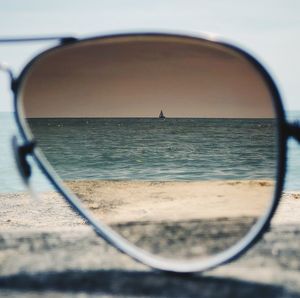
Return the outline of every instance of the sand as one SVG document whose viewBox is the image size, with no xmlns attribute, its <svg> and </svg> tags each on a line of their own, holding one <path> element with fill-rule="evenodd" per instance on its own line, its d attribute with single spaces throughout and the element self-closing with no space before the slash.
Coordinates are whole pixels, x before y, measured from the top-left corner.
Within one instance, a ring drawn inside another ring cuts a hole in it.
<svg viewBox="0 0 300 298">
<path fill-rule="evenodd" d="M 72 181 L 67 184 L 81 197 L 86 196 L 86 202 L 92 206 L 95 213 L 108 223 L 121 223 L 127 220 L 131 222 L 135 220 L 144 221 L 151 216 L 153 221 L 158 221 L 160 215 L 164 215 L 166 219 L 174 219 L 184 215 L 184 220 L 199 218 L 208 219 L 208 215 L 222 218 L 225 215 L 234 217 L 239 212 L 239 216 L 257 216 L 262 209 L 267 205 L 269 201 L 260 199 L 264 195 L 269 195 L 272 190 L 270 183 L 253 182 L 219 182 L 219 187 L 223 190 L 223 194 L 218 193 L 214 200 L 206 201 L 204 196 L 208 197 L 210 191 L 214 190 L 212 182 L 178 182 L 182 186 L 181 190 L 175 188 L 176 182 L 162 183 L 157 182 L 151 183 L 129 182 L 86 181 L 76 182 Z M 27 193 L 0 193 L 0 226 L 1 230 L 12 229 L 21 229 L 29 227 L 36 229 L 66 229 L 81 226 L 85 226 L 85 222 L 70 209 L 64 199 L 54 191 L 37 193 L 37 198 L 33 198 Z M 271 223 L 276 224 L 300 224 L 300 193 L 294 192 L 287 192 L 282 196 L 279 208 Z M 142 186 L 144 184 L 148 185 L 147 195 Z M 180 207 L 174 215 L 174 206 Z M 196 186 L 212 186 L 200 189 Z M 225 195 L 226 189 L 232 196 Z M 242 188 L 243 196 L 238 195 Z M 197 196 L 197 201 L 192 198 Z M 189 200 L 189 204 L 195 204 L 186 206 Z M 130 216 L 125 213 L 130 212 Z"/>
<path fill-rule="evenodd" d="M 174 221 L 206 219 L 248 217 L 256 217 L 261 215 L 268 207 L 273 194 L 274 182 L 263 180 L 241 181 L 194 181 L 158 182 L 136 181 L 109 181 L 93 180 L 83 181 L 66 181 L 68 187 L 72 189 L 86 206 L 99 218 L 109 224 L 129 222 L 147 222 Z"/>
</svg>

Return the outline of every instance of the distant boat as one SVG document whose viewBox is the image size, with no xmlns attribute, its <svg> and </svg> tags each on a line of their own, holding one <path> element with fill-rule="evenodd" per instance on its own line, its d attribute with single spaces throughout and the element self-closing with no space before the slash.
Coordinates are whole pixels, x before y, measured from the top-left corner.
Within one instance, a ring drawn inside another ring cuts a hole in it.
<svg viewBox="0 0 300 298">
<path fill-rule="evenodd" d="M 162 109 L 159 115 L 159 119 L 165 119 L 166 117 L 164 115 Z"/>
</svg>

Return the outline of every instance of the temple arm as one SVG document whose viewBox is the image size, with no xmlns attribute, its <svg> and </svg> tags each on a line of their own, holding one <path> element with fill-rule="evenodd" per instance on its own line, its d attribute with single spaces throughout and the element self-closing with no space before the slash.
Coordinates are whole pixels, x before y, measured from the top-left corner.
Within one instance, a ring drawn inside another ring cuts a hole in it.
<svg viewBox="0 0 300 298">
<path fill-rule="evenodd" d="M 70 36 L 39 36 L 37 37 L 10 37 L 8 38 L 4 37 L 0 37 L 0 43 L 9 43 L 28 42 L 36 42 L 47 41 L 58 40 L 63 43 L 67 42 L 76 41 L 77 39 L 77 38 Z"/>
</svg>

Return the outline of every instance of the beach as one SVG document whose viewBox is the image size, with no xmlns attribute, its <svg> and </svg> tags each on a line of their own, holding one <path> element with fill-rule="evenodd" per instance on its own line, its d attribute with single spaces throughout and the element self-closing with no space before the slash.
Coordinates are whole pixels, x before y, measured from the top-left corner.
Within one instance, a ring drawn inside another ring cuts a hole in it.
<svg viewBox="0 0 300 298">
<path fill-rule="evenodd" d="M 205 257 L 229 248 L 245 235 L 261 215 L 266 211 L 269 206 L 274 186 L 272 181 L 263 180 L 239 181 L 235 180 L 225 181 L 174 181 L 164 182 L 142 181 L 119 181 L 82 180 L 78 181 L 66 181 L 66 185 L 76 194 L 84 206 L 99 220 L 110 226 L 127 239 L 148 251 L 155 254 L 173 258 L 182 258 Z M 63 229 L 82 228 L 86 226 L 84 220 L 74 216 L 64 201 L 54 190 L 38 194 L 38 198 L 31 198 L 26 194 L 1 195 L 2 209 L 1 228 L 10 230 L 26 228 L 49 231 Z M 297 201 L 296 194 L 287 195 L 288 206 L 292 206 Z M 282 216 L 276 220 L 280 223 L 291 222 L 291 216 Z M 47 209 L 39 213 L 35 208 Z M 23 209 L 27 211 L 23 213 L 15 212 Z M 36 224 L 31 224 L 34 218 Z"/>
</svg>

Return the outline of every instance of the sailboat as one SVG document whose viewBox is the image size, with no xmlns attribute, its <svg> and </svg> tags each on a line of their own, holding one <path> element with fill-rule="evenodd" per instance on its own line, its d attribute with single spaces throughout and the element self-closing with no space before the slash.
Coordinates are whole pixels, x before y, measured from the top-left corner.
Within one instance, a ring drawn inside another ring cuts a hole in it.
<svg viewBox="0 0 300 298">
<path fill-rule="evenodd" d="M 164 115 L 162 109 L 159 115 L 159 119 L 165 119 L 166 117 Z"/>
</svg>

